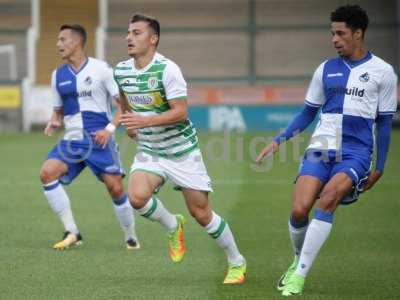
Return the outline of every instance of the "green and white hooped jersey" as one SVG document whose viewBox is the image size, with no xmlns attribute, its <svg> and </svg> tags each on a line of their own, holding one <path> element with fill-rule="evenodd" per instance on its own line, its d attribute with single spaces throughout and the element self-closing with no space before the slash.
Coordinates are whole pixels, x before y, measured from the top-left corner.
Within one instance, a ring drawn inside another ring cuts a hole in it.
<svg viewBox="0 0 400 300">
<path fill-rule="evenodd" d="M 169 110 L 170 108 L 168 100 L 183 99 L 187 99 L 187 92 L 186 83 L 180 69 L 175 63 L 156 52 L 153 59 L 145 68 L 138 70 L 135 67 L 133 58 L 119 63 L 114 69 L 114 77 L 121 91 L 125 94 L 132 111 L 144 115 L 150 115 L 159 114 Z M 191 121 L 188 118 L 186 121 L 175 124 L 143 128 L 138 130 L 138 150 L 153 155 L 169 158 L 175 158 L 180 157 L 198 148 L 198 139 L 196 131 Z"/>
</svg>

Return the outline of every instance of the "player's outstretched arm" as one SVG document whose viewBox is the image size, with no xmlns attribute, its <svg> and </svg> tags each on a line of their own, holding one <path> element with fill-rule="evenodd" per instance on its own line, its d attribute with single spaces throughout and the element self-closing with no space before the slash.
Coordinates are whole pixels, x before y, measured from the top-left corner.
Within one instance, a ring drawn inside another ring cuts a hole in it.
<svg viewBox="0 0 400 300">
<path fill-rule="evenodd" d="M 63 112 L 62 108 L 57 108 L 59 109 L 54 109 L 50 120 L 47 124 L 44 130 L 44 134 L 48 136 L 52 136 L 55 130 L 61 127 L 62 125 Z"/>
<path fill-rule="evenodd" d="M 305 104 L 301 112 L 294 118 L 285 131 L 275 137 L 273 141 L 268 145 L 264 148 L 262 150 L 256 159 L 256 163 L 261 163 L 262 159 L 270 154 L 274 154 L 278 150 L 280 143 L 288 140 L 294 136 L 300 133 L 310 125 L 315 118 L 318 112 L 319 107 L 315 107 L 307 104 Z"/>
<path fill-rule="evenodd" d="M 297 115 L 283 132 L 275 137 L 274 136 L 274 140 L 279 144 L 288 140 L 305 130 L 314 120 L 319 110 L 319 107 L 312 106 L 306 103 L 305 103 L 301 112 Z"/>
<path fill-rule="evenodd" d="M 372 171 L 368 178 L 367 182 L 364 188 L 364 192 L 365 191 L 372 188 L 381 177 L 383 174 L 384 167 L 386 160 L 389 148 L 391 138 L 391 134 L 392 121 L 393 115 L 379 115 L 376 120 L 377 136 L 376 142 L 377 150 L 376 169 Z"/>
<path fill-rule="evenodd" d="M 147 116 L 143 116 L 134 112 L 127 113 L 123 113 L 121 117 L 122 123 L 128 130 L 132 130 L 149 127 L 166 125 L 175 124 L 184 121 L 188 118 L 187 105 L 187 100 L 178 99 L 176 100 L 170 100 L 168 101 L 170 108 L 169 110 L 160 114 L 156 115 Z"/>
</svg>

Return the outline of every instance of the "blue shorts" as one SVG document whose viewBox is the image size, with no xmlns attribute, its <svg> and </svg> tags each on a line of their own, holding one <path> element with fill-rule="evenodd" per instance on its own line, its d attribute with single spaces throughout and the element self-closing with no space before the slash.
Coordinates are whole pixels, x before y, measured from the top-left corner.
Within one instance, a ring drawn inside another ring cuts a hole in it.
<svg viewBox="0 0 400 300">
<path fill-rule="evenodd" d="M 46 159 L 56 159 L 65 163 L 68 167 L 68 172 L 59 179 L 62 184 L 70 184 L 81 172 L 87 165 L 98 179 L 102 180 L 101 175 L 106 174 L 115 174 L 124 176 L 124 171 L 122 167 L 118 150 L 118 146 L 114 140 L 110 140 L 106 147 L 104 149 L 93 142 L 89 143 L 87 142 L 71 141 L 61 140 L 48 154 Z"/>
<path fill-rule="evenodd" d="M 359 156 L 354 153 L 348 153 L 337 156 L 335 151 L 320 151 L 309 149 L 305 154 L 299 170 L 299 176 L 309 175 L 318 178 L 325 185 L 332 177 L 338 173 L 345 173 L 353 180 L 353 191 L 351 191 L 352 197 L 343 201 L 349 203 L 357 201 L 358 196 L 358 192 L 362 191 L 362 185 L 365 183 L 370 171 L 371 165 L 371 157 L 365 157 Z"/>
</svg>

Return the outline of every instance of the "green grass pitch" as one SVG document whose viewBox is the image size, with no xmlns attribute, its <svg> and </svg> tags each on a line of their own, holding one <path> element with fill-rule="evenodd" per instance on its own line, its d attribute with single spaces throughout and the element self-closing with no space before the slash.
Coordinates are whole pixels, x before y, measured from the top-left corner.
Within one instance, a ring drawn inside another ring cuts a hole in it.
<svg viewBox="0 0 400 300">
<path fill-rule="evenodd" d="M 168 259 L 166 235 L 159 225 L 137 217 L 137 229 L 142 246 L 142 250 L 129 252 L 125 249 L 121 232 L 105 189 L 87 169 L 68 189 L 76 219 L 84 238 L 84 246 L 59 253 L 50 247 L 62 235 L 62 228 L 57 218 L 52 214 L 44 197 L 38 175 L 42 160 L 58 137 L 46 138 L 40 133 L 25 135 L 0 135 L 1 174 L 0 187 L 0 299 L 226 299 L 282 299 L 275 287 L 278 278 L 290 263 L 292 254 L 287 231 L 287 221 L 291 204 L 292 184 L 299 164 L 291 157 L 293 145 L 289 146 L 286 154 L 275 158 L 269 172 L 256 172 L 252 170 L 248 144 L 263 133 L 234 134 L 230 136 L 231 159 L 216 161 L 205 160 L 216 192 L 211 195 L 211 202 L 215 210 L 229 222 L 238 244 L 248 263 L 248 281 L 242 286 L 223 286 L 222 281 L 227 268 L 224 254 L 207 234 L 188 215 L 181 195 L 166 184 L 159 196 L 171 211 L 182 213 L 189 219 L 186 229 L 187 253 L 182 263 L 174 264 Z M 384 177 L 373 190 L 363 195 L 357 203 L 337 210 L 332 232 L 315 263 L 307 280 L 304 299 L 398 299 L 400 292 L 400 208 L 399 185 L 400 132 L 395 130 Z M 121 133 L 118 137 L 125 168 L 129 169 L 135 146 Z M 202 133 L 200 139 L 203 148 L 223 135 Z M 221 147 L 215 144 L 214 155 L 221 155 Z M 243 139 L 244 151 L 238 150 Z"/>
</svg>

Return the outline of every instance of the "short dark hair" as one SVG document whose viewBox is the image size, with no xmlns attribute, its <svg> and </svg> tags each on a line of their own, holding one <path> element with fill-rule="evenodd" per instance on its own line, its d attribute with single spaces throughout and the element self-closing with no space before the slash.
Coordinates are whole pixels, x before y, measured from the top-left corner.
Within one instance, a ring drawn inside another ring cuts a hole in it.
<svg viewBox="0 0 400 300">
<path fill-rule="evenodd" d="M 153 17 L 138 13 L 134 13 L 131 18 L 130 21 L 130 23 L 140 22 L 141 21 L 148 23 L 148 26 L 153 29 L 154 33 L 158 36 L 157 46 L 160 38 L 160 24 L 158 20 L 154 18 Z"/>
<path fill-rule="evenodd" d="M 82 45 L 85 46 L 87 39 L 87 33 L 85 29 L 82 25 L 76 24 L 62 24 L 59 31 L 63 31 L 64 30 L 69 29 L 80 36 L 82 40 Z"/>
<path fill-rule="evenodd" d="M 345 22 L 347 27 L 351 28 L 354 31 L 358 29 L 362 29 L 362 34 L 363 38 L 368 27 L 369 19 L 366 11 L 358 5 L 348 5 L 342 6 L 337 8 L 336 10 L 331 13 L 331 22 Z"/>
</svg>

